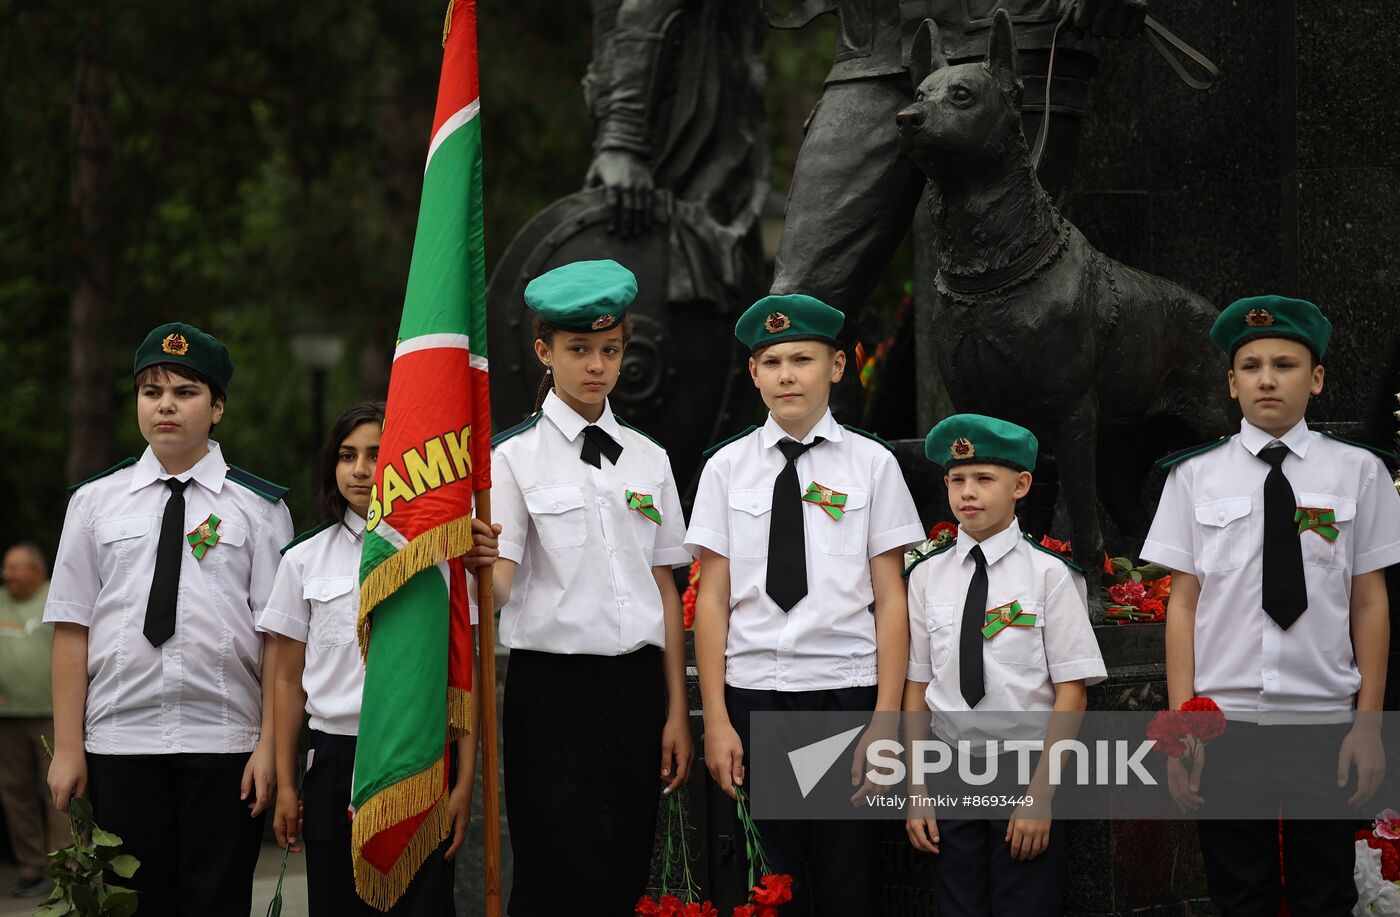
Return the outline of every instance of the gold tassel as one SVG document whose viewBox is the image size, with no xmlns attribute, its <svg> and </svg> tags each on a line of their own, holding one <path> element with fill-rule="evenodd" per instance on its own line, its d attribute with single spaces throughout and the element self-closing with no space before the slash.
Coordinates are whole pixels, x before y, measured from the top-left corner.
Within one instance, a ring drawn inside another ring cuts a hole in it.
<svg viewBox="0 0 1400 917">
<path fill-rule="evenodd" d="M 448 721 L 448 734 L 449 740 L 456 740 L 471 733 L 472 696 L 468 690 L 449 686 L 447 699 Z"/>
<path fill-rule="evenodd" d="M 455 0 L 448 0 L 448 4 L 443 28 L 442 39 L 442 45 L 445 50 L 445 48 L 452 25 L 452 11 Z"/>
<path fill-rule="evenodd" d="M 455 519 L 422 533 L 406 546 L 387 558 L 362 581 L 358 615 L 357 632 L 362 658 L 367 660 L 371 628 L 370 615 L 374 608 L 421 571 L 436 564 L 468 553 L 474 544 L 471 533 L 472 518 L 468 516 Z"/>
<path fill-rule="evenodd" d="M 430 768 L 382 790 L 357 809 L 352 820 L 352 848 L 356 889 L 362 899 L 381 911 L 388 911 L 405 892 L 416 872 L 447 835 L 449 816 L 444 778 L 446 762 L 440 757 Z M 428 813 L 398 859 L 386 874 L 360 857 L 360 850 L 373 836 L 425 811 Z"/>
</svg>

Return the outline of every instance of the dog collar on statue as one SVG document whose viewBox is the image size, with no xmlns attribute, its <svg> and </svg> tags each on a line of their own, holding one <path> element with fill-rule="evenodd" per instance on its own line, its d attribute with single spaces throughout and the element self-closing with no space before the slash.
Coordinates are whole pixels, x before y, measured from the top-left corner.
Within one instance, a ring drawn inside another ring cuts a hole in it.
<svg viewBox="0 0 1400 917">
<path fill-rule="evenodd" d="M 953 275 L 941 270 L 937 276 L 938 283 L 951 293 L 967 295 L 989 292 L 1021 279 L 1033 272 L 1069 235 L 1062 223 L 1055 231 L 1050 233 L 1039 243 L 1029 248 L 1012 262 L 1004 267 L 990 272 L 969 276 Z"/>
</svg>

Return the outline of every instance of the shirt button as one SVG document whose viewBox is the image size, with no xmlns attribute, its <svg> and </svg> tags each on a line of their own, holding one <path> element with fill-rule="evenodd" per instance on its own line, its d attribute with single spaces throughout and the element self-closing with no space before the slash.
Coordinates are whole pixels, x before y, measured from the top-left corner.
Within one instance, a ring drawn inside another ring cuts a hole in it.
<svg viewBox="0 0 1400 917">
<path fill-rule="evenodd" d="M 174 709 L 174 704 L 166 704 L 164 708 L 168 711 L 173 711 Z"/>
<path fill-rule="evenodd" d="M 1223 511 L 1218 513 L 1217 517 L 1218 521 L 1224 521 L 1226 517 L 1225 513 Z"/>
<path fill-rule="evenodd" d="M 168 741 L 163 743 L 165 748 L 167 748 L 167 749 L 172 747 L 172 743 Z"/>
<path fill-rule="evenodd" d="M 785 672 L 787 669 L 787 665 L 783 664 L 778 666 L 778 670 L 781 672 Z"/>
<path fill-rule="evenodd" d="M 128 530 L 124 528 L 120 530 L 120 534 L 122 535 L 126 535 Z"/>
<path fill-rule="evenodd" d="M 786 650 L 790 650 L 791 646 L 790 642 L 784 641 L 782 644 L 782 649 Z"/>
<path fill-rule="evenodd" d="M 562 509 L 562 503 L 558 502 L 556 502 L 553 508 L 557 511 Z"/>
<path fill-rule="evenodd" d="M 788 683 L 785 681 L 780 681 L 779 685 L 782 689 L 788 687 Z"/>
<path fill-rule="evenodd" d="M 609 501 L 605 498 L 599 498 L 600 505 L 605 506 L 609 506 Z"/>
</svg>

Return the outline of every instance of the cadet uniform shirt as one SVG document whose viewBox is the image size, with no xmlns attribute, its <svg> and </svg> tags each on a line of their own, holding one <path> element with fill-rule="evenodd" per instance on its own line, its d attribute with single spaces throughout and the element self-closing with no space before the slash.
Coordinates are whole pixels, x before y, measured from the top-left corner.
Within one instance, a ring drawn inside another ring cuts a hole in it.
<svg viewBox="0 0 1400 917">
<path fill-rule="evenodd" d="M 870 560 L 877 555 L 921 541 L 925 537 L 913 501 L 893 454 L 879 442 L 841 428 L 828 411 L 802 441 L 810 444 L 818 435 L 827 441 L 801 454 L 795 465 L 802 488 L 813 482 L 846 495 L 845 514 L 835 521 L 816 505 L 803 504 L 808 594 L 785 613 L 766 592 L 767 555 L 774 482 L 787 462 L 776 444 L 788 436 L 770 415 L 763 427 L 727 445 L 710 457 L 703 471 L 686 540 L 696 557 L 704 547 L 729 559 L 731 608 L 726 653 L 726 684 L 737 688 L 788 691 L 805 691 L 876 685 L 876 645 Z"/>
<path fill-rule="evenodd" d="M 987 566 L 989 611 L 1019 601 L 1022 612 L 1036 616 L 1032 627 L 1006 626 L 990 639 L 982 639 L 985 695 L 976 710 L 1045 712 L 1054 709 L 1055 683 L 1083 680 L 1090 685 L 1103 681 L 1107 673 L 1087 612 L 1085 579 L 1065 563 L 1028 542 L 1015 518 L 1006 530 L 980 542 Z M 961 693 L 959 653 L 963 606 L 976 565 L 969 552 L 979 544 L 960 529 L 955 545 L 917 564 L 909 575 L 910 652 L 907 679 L 928 683 L 924 698 L 933 713 L 967 712 L 970 708 Z M 935 723 L 935 731 L 945 740 L 970 737 L 965 734 L 953 735 L 949 723 Z"/>
<path fill-rule="evenodd" d="M 579 459 L 587 421 L 550 391 L 534 426 L 501 442 L 493 451 L 493 521 L 501 524 L 500 556 L 519 565 L 500 622 L 501 643 L 506 647 L 562 654 L 621 655 L 649 645 L 665 647 L 662 601 L 651 568 L 687 564 L 690 559 L 683 547 L 684 520 L 666 451 L 641 433 L 619 423 L 607 405 L 596 424 L 624 447 L 615 465 L 604 458 L 599 469 Z M 651 496 L 661 515 L 660 525 L 628 506 L 627 491 Z"/>
<path fill-rule="evenodd" d="M 1361 679 L 1354 658 L 1350 632 L 1351 578 L 1400 562 L 1400 501 L 1382 464 L 1372 453 L 1311 432 L 1302 420 L 1280 440 L 1290 451 L 1282 464 L 1299 506 L 1334 509 L 1338 536 L 1333 543 L 1312 530 L 1300 534 L 1309 607 L 1287 631 L 1280 628 L 1262 609 L 1263 484 L 1270 466 L 1256 457 L 1274 438 L 1246 422 L 1231 440 L 1172 468 L 1142 554 L 1143 559 L 1195 575 L 1202 585 L 1195 616 L 1195 694 L 1213 698 L 1230 718 L 1267 723 L 1291 712 L 1340 721 L 1348 720 Z"/>
<path fill-rule="evenodd" d="M 44 617 L 46 623 L 73 623 L 88 627 L 88 685 L 85 720 L 85 750 L 99 754 L 237 753 L 251 751 L 260 736 L 262 699 L 260 673 L 262 638 L 254 623 L 275 578 L 280 548 L 291 538 L 291 517 L 282 501 L 271 501 L 226 477 L 227 467 L 218 444 L 210 440 L 209 453 L 190 470 L 174 477 L 194 483 L 185 489 L 185 532 L 192 531 L 212 514 L 219 517 L 219 540 L 199 561 L 183 546 L 175 634 L 160 647 L 152 647 L 142 630 L 165 504 L 170 492 L 163 482 L 170 477 L 148 447 L 137 463 L 79 488 L 69 502 Z"/>
</svg>

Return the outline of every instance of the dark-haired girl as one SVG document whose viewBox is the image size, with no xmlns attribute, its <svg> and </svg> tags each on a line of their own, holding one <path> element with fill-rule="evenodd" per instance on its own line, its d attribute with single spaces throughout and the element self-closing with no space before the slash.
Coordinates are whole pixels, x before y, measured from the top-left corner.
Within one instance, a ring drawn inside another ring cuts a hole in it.
<svg viewBox="0 0 1400 917">
<path fill-rule="evenodd" d="M 304 825 L 309 908 L 312 917 L 381 914 L 358 897 L 354 885 L 349 807 L 364 674 L 356 634 L 361 544 L 377 460 L 384 413 L 383 403 L 364 403 L 348 409 L 334 424 L 317 465 L 317 508 L 324 521 L 287 545 L 267 604 L 259 618 L 259 627 L 278 636 L 274 721 L 276 767 L 281 777 L 273 828 L 280 845 L 293 843 Z M 440 851 L 428 858 L 390 914 L 452 915 L 453 911 L 451 861 L 463 840 L 468 820 L 476 751 L 474 732 L 457 743 L 457 779 L 448 801 L 453 830 Z M 297 748 L 304 710 L 310 719 L 311 742 L 300 800 L 296 790 Z M 476 531 L 479 546 L 471 564 L 494 552 L 488 536 Z"/>
<path fill-rule="evenodd" d="M 493 582 L 501 612 L 500 639 L 510 650 L 504 713 L 505 789 L 515 870 L 507 911 L 513 917 L 631 914 L 648 878 L 658 802 L 687 778 L 693 753 L 683 675 L 682 609 L 671 568 L 689 563 L 680 503 L 666 450 L 612 414 L 607 397 L 617 383 L 630 328 L 624 314 L 636 294 L 634 275 L 611 260 L 566 264 L 531 281 L 525 301 L 537 314 L 535 352 L 546 374 L 539 411 L 493 441 L 493 513 L 502 528 Z"/>
</svg>

